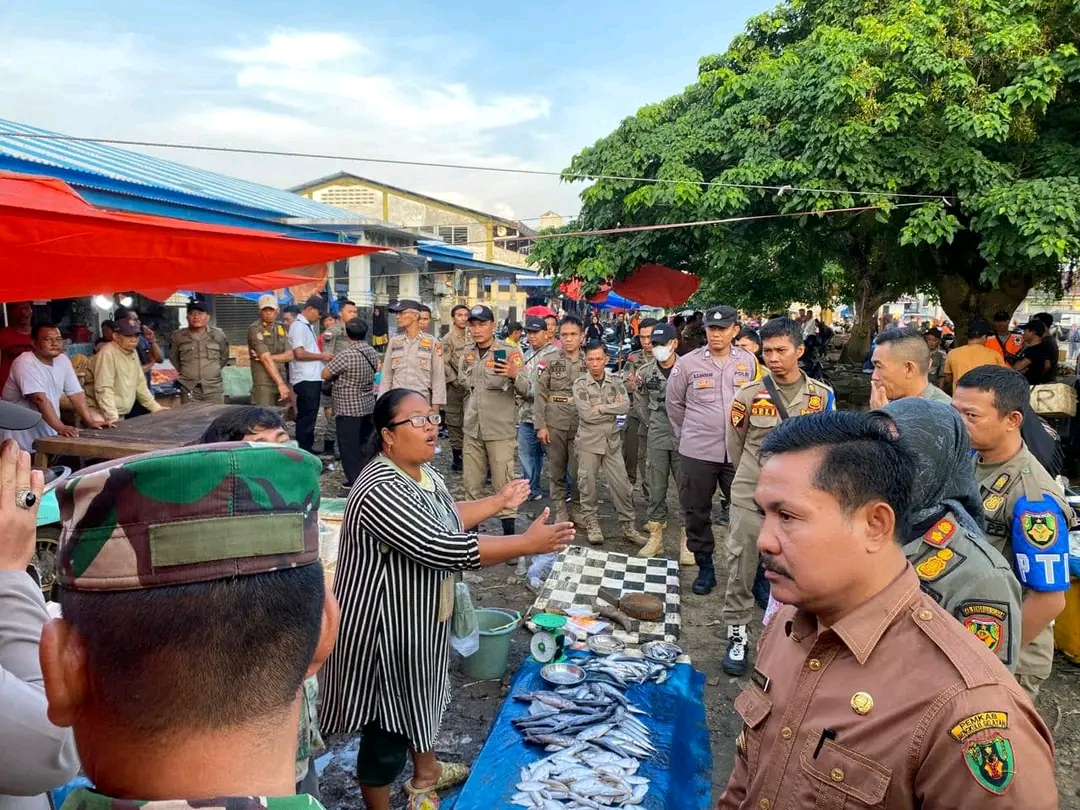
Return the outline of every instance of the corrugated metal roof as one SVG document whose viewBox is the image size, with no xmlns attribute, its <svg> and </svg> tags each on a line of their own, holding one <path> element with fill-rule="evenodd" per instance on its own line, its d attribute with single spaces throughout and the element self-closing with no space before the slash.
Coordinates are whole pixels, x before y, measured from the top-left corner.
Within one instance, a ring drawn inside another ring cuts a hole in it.
<svg viewBox="0 0 1080 810">
<path fill-rule="evenodd" d="M 221 205 L 242 208 L 266 218 L 298 217 L 312 219 L 347 219 L 353 221 L 365 219 L 353 212 L 316 202 L 287 191 L 242 180 L 105 144 L 66 140 L 19 138 L 18 134 L 54 135 L 58 133 L 14 122 L 0 119 L 0 155 L 64 172 L 63 179 L 72 181 L 72 173 L 84 178 L 88 187 L 103 187 L 94 184 L 93 177 L 116 181 L 108 186 L 114 191 L 116 182 L 130 186 L 132 194 L 211 208 Z"/>
</svg>

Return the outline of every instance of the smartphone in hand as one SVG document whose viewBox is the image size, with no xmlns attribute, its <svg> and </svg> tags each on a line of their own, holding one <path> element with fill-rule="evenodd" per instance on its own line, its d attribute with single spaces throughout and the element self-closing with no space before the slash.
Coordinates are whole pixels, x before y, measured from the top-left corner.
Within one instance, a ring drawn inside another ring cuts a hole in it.
<svg viewBox="0 0 1080 810">
<path fill-rule="evenodd" d="M 494 360 L 496 364 L 500 363 L 505 364 L 507 360 L 507 353 L 505 349 L 494 349 Z"/>
</svg>

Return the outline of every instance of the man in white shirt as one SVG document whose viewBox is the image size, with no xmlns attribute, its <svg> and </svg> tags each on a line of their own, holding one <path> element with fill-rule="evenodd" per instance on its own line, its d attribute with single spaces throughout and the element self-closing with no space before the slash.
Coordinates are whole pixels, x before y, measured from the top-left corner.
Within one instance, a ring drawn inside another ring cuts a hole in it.
<svg viewBox="0 0 1080 810">
<path fill-rule="evenodd" d="M 325 363 L 331 359 L 331 355 L 320 351 L 318 345 L 318 328 L 326 309 L 326 302 L 320 296 L 311 296 L 305 303 L 299 317 L 289 327 L 289 340 L 295 358 L 290 364 L 290 381 L 296 396 L 296 440 L 300 447 L 307 452 L 314 453 L 315 427 L 319 409 L 322 386 L 322 373 Z"/>
<path fill-rule="evenodd" d="M 78 429 L 60 422 L 60 400 L 63 395 L 68 396 L 77 413 L 88 428 L 105 427 L 106 423 L 92 416 L 87 406 L 85 395 L 70 361 L 64 352 L 63 342 L 58 328 L 50 324 L 37 324 L 32 330 L 33 350 L 16 357 L 0 397 L 4 400 L 38 412 L 42 417 L 36 426 L 21 430 L 0 429 L 0 439 L 13 438 L 23 450 L 32 453 L 34 441 L 40 437 L 61 435 L 67 437 L 78 436 Z"/>
</svg>

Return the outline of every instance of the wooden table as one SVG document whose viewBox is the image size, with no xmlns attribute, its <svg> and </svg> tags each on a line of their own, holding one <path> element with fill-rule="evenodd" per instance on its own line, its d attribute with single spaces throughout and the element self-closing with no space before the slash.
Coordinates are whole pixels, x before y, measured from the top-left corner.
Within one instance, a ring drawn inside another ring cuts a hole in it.
<svg viewBox="0 0 1080 810">
<path fill-rule="evenodd" d="M 208 426 L 215 418 L 233 406 L 201 403 L 191 403 L 158 412 L 120 421 L 115 428 L 97 430 L 82 428 L 79 436 L 70 438 L 61 436 L 43 437 L 35 440 L 35 467 L 46 467 L 48 456 L 63 456 L 76 457 L 83 460 L 96 459 L 110 460 L 152 451 L 180 446 L 197 441 Z"/>
</svg>

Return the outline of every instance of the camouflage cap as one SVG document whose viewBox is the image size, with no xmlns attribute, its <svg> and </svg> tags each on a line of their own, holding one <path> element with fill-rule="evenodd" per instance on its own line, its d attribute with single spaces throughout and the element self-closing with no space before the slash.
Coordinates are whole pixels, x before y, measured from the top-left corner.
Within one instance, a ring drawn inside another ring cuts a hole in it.
<svg viewBox="0 0 1080 810">
<path fill-rule="evenodd" d="M 65 588 L 84 591 L 122 591 L 218 580 L 308 565 L 319 560 L 318 522 L 320 462 L 313 456 L 286 445 L 263 443 L 223 443 L 179 448 L 140 455 L 85 468 L 56 490 L 63 524 L 58 553 L 58 582 Z"/>
</svg>

